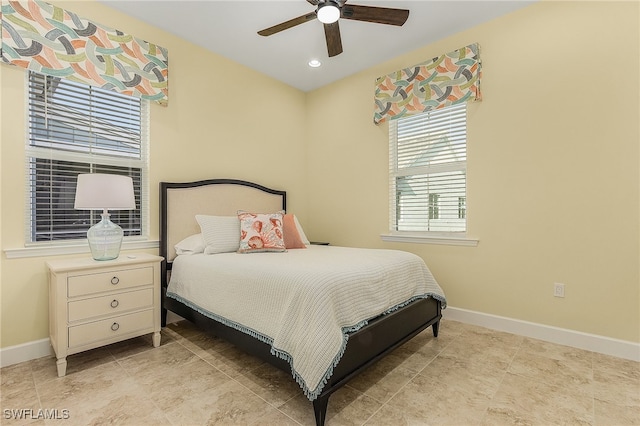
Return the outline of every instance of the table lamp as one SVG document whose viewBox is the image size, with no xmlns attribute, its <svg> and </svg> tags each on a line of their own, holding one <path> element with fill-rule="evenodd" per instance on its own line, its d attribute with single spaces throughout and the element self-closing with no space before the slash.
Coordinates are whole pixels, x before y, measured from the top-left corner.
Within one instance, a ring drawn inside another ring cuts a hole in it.
<svg viewBox="0 0 640 426">
<path fill-rule="evenodd" d="M 93 258 L 97 260 L 111 260 L 117 258 L 119 254 L 123 237 L 123 232 L 122 228 L 110 220 L 108 210 L 132 210 L 136 208 L 132 177 L 128 176 L 109 174 L 90 173 L 92 174 L 79 174 L 77 180 L 74 208 L 82 210 L 102 210 L 102 220 L 88 230 L 87 237 Z"/>
</svg>

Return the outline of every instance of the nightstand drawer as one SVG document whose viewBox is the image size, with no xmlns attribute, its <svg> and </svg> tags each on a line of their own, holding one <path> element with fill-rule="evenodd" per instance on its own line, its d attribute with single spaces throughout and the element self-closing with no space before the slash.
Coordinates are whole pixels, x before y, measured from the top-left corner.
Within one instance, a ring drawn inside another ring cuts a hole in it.
<svg viewBox="0 0 640 426">
<path fill-rule="evenodd" d="M 128 311 L 153 306 L 154 301 L 153 296 L 153 287 L 145 289 L 125 292 L 87 299 L 69 302 L 68 307 L 68 318 L 69 322 L 87 319 L 112 314 L 117 314 Z"/>
<path fill-rule="evenodd" d="M 73 297 L 129 288 L 137 286 L 153 284 L 154 275 L 152 267 L 118 270 L 92 274 L 68 276 L 68 297 Z"/>
<path fill-rule="evenodd" d="M 70 348 L 109 339 L 116 338 L 120 335 L 124 335 L 146 329 L 153 330 L 154 324 L 153 309 L 119 316 L 76 326 L 69 327 L 69 332 L 68 347 Z"/>
</svg>

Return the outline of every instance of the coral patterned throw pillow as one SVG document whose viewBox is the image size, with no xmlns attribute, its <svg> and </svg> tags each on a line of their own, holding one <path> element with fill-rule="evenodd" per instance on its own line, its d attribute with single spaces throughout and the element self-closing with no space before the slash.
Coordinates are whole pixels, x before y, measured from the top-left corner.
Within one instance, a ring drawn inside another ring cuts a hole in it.
<svg viewBox="0 0 640 426">
<path fill-rule="evenodd" d="M 281 252 L 286 251 L 283 234 L 283 213 L 274 213 L 268 214 L 260 213 L 238 212 L 238 216 L 240 223 L 240 245 L 237 253 L 270 252 Z"/>
</svg>

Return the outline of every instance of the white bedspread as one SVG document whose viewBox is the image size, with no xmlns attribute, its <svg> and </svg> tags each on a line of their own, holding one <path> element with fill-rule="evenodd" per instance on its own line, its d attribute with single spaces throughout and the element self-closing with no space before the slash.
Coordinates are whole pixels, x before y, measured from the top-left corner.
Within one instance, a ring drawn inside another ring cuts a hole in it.
<svg viewBox="0 0 640 426">
<path fill-rule="evenodd" d="M 444 294 L 421 258 L 411 253 L 396 250 L 360 249 L 331 246 L 310 246 L 306 249 L 290 250 L 284 253 L 224 254 L 179 256 L 175 259 L 167 295 L 183 302 L 202 313 L 269 343 L 272 347 L 272 353 L 289 361 L 294 376 L 310 400 L 316 399 L 343 353 L 347 342 L 347 332 L 360 328 L 370 319 L 398 308 L 418 298 L 434 297 L 446 305 Z"/>
</svg>

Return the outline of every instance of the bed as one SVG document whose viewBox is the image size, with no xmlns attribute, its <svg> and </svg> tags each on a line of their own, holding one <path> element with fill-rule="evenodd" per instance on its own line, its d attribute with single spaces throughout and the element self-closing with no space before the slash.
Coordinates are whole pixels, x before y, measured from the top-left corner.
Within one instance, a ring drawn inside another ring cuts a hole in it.
<svg viewBox="0 0 640 426">
<path fill-rule="evenodd" d="M 194 182 L 160 182 L 160 253 L 164 258 L 162 273 L 163 327 L 166 323 L 167 312 L 171 311 L 213 334 L 228 340 L 243 350 L 291 374 L 312 402 L 317 425 L 324 425 L 329 396 L 369 366 L 430 326 L 437 338 L 441 311 L 447 305 L 444 296 L 422 260 L 409 253 L 392 250 L 362 249 L 309 245 L 301 228 L 306 249 L 244 254 L 229 251 L 183 255 L 176 245 L 201 232 L 202 216 L 222 218 L 236 217 L 238 211 L 257 212 L 286 212 L 287 193 L 250 182 L 231 179 L 212 179 Z M 224 295 L 236 297 L 246 309 L 225 310 L 230 302 L 216 304 Z M 288 303 L 267 303 L 269 292 Z M 382 279 L 386 284 L 371 292 L 367 286 Z M 259 293 L 261 302 L 251 307 L 250 294 Z M 390 270 L 381 269 L 388 262 Z M 404 286 L 404 281 L 417 282 Z M 323 266 L 329 261 L 334 266 Z"/>
</svg>

